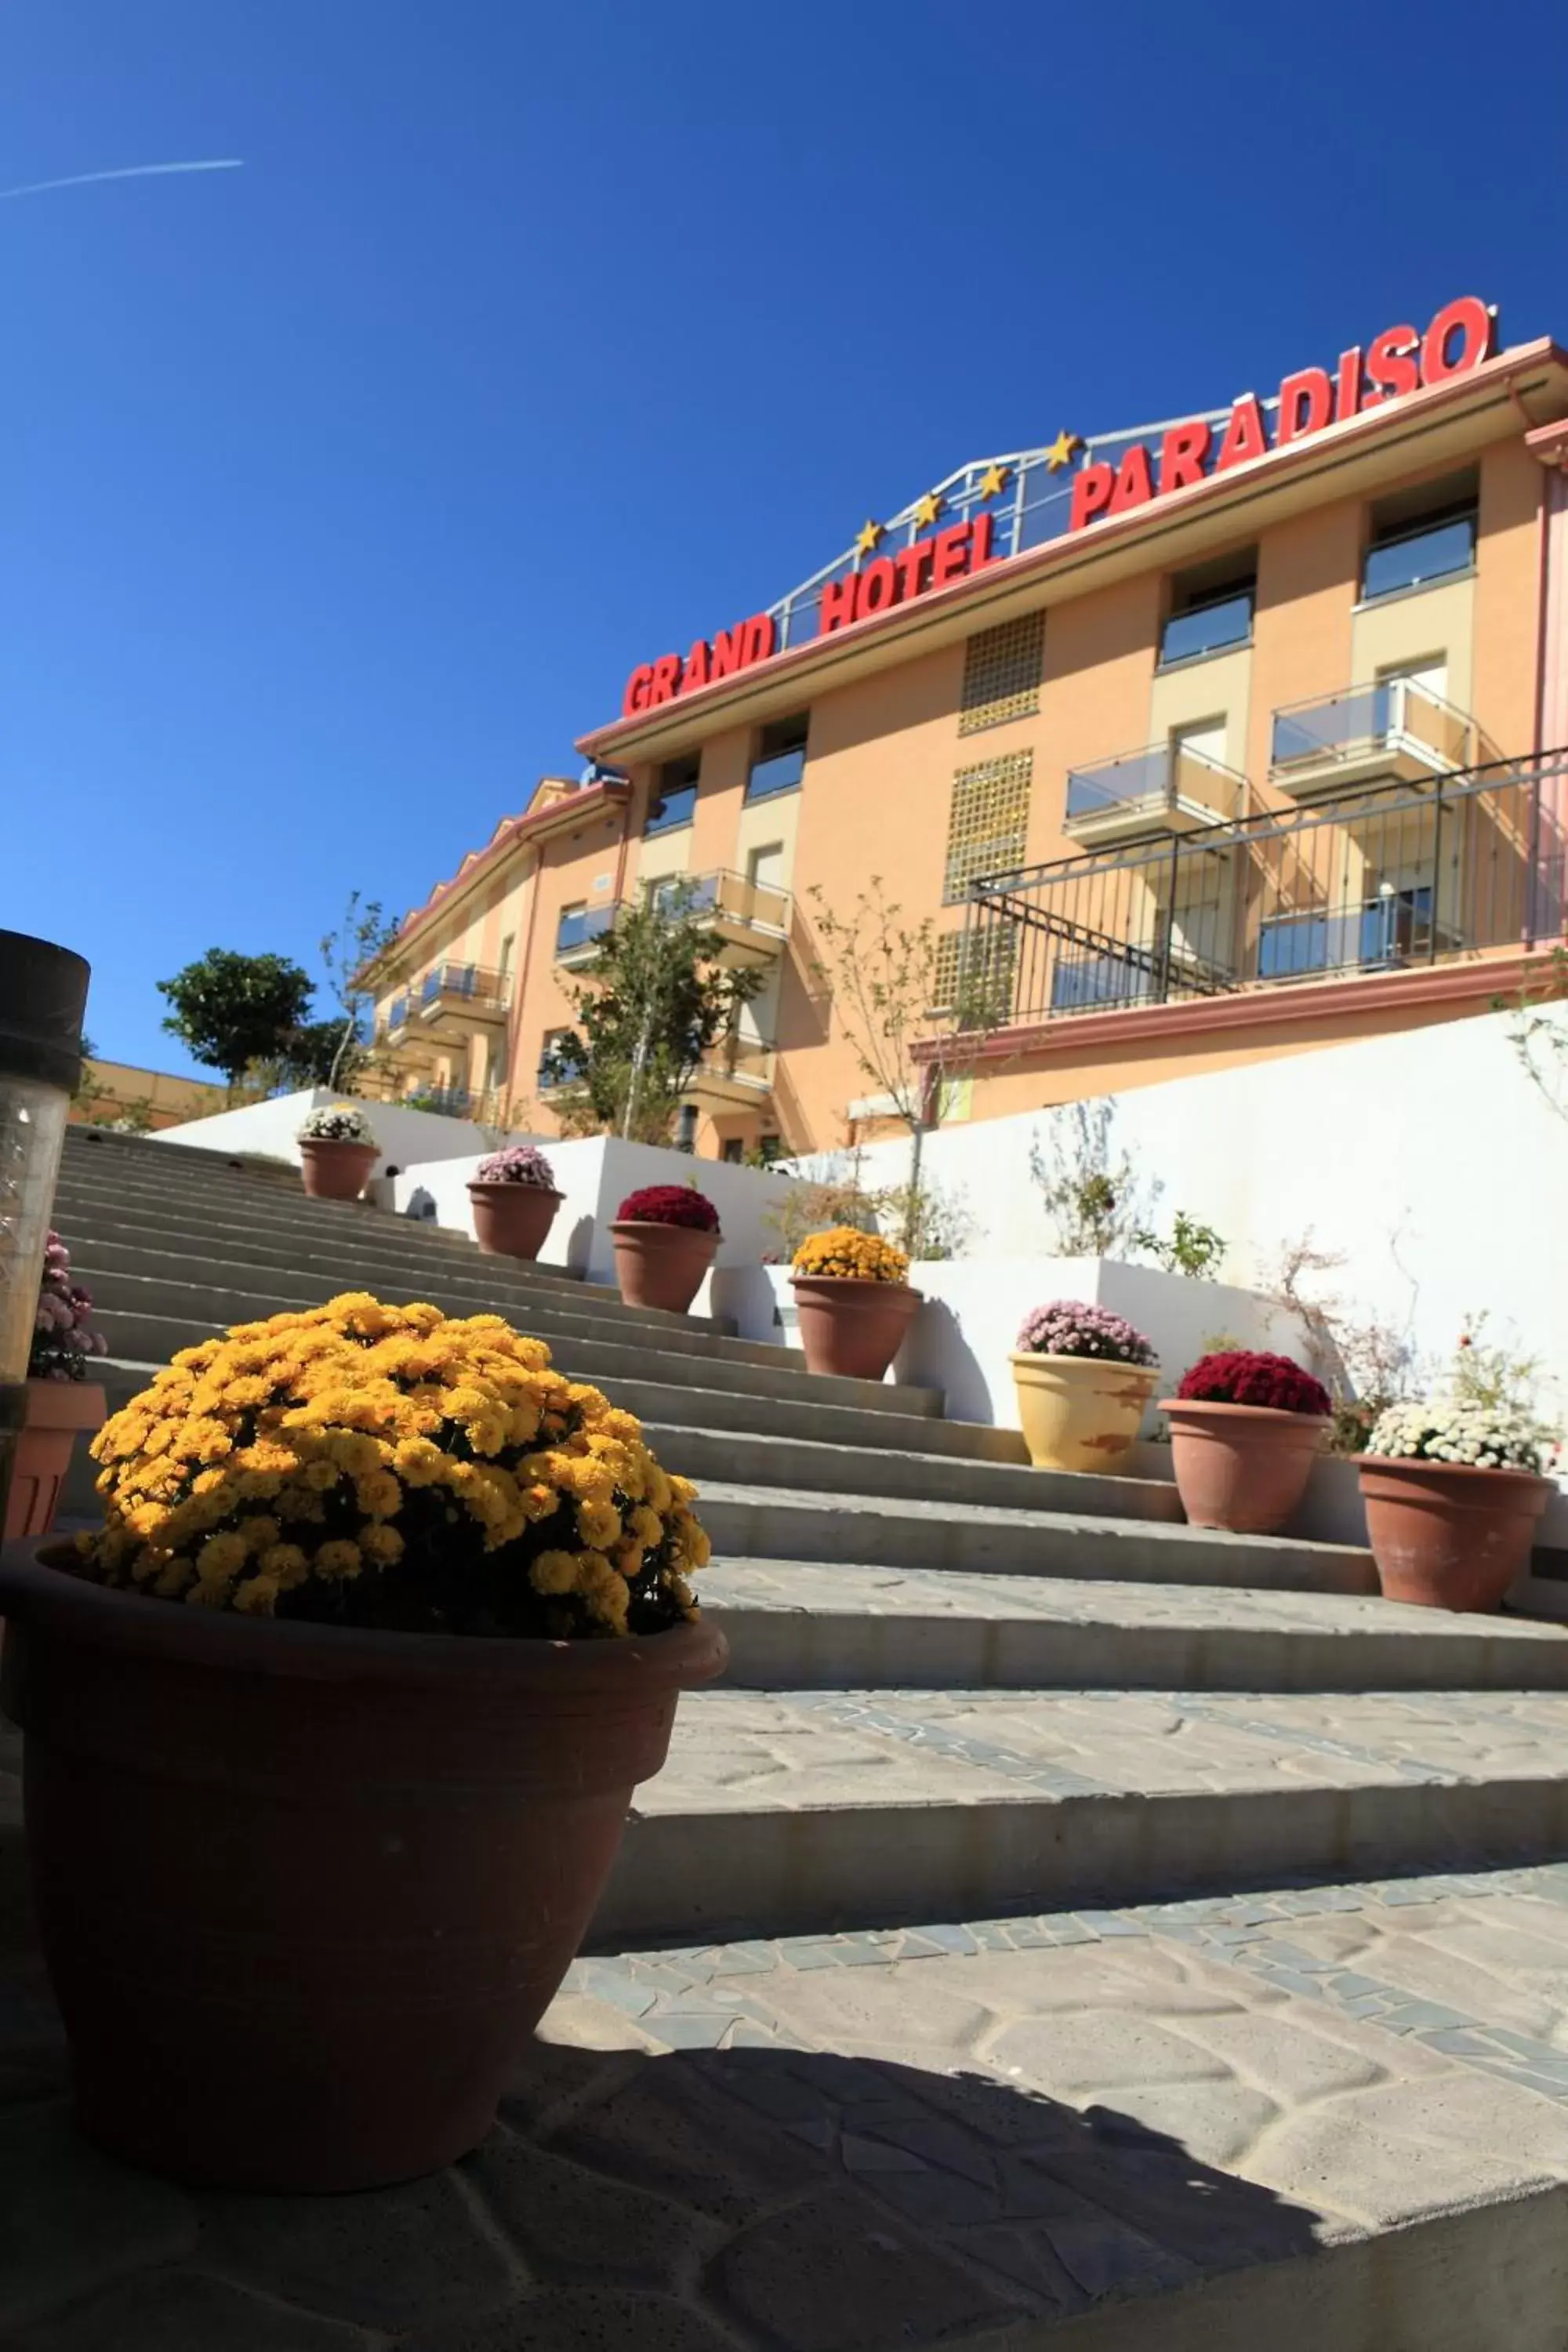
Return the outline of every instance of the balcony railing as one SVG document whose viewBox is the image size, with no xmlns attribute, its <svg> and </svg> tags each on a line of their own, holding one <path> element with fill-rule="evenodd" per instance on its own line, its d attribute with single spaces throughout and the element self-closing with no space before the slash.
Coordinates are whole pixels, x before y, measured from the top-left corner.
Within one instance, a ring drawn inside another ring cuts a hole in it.
<svg viewBox="0 0 1568 2352">
<path fill-rule="evenodd" d="M 1468 771 L 1418 789 L 1389 785 L 1039 866 L 975 883 L 963 952 L 964 967 L 994 977 L 958 1025 L 996 1029 L 1111 1008 L 1220 994 L 1342 974 L 1376 972 L 1558 937 L 1568 891 L 1568 751 Z"/>
<path fill-rule="evenodd" d="M 1186 745 L 1166 742 L 1068 772 L 1063 829 L 1071 836 L 1099 841 L 1153 831 L 1184 831 L 1240 816 L 1245 803 L 1247 782 L 1241 774 Z"/>
<path fill-rule="evenodd" d="M 1478 764 L 1484 753 L 1477 722 L 1425 686 L 1399 677 L 1279 709 L 1273 715 L 1270 778 L 1288 792 L 1331 790 L 1386 776 L 1399 782 L 1415 783 L 1458 773 Z"/>
<path fill-rule="evenodd" d="M 790 894 L 732 871 L 720 869 L 699 875 L 670 875 L 645 886 L 643 903 L 674 919 L 687 913 L 720 933 L 728 955 L 743 960 L 778 954 L 789 934 L 792 904 Z M 557 961 L 586 961 L 626 906 L 625 902 L 562 915 L 558 923 L 554 953 Z"/>
<path fill-rule="evenodd" d="M 475 1098 L 468 1088 L 455 1086 L 419 1088 L 403 1098 L 403 1107 L 459 1118 L 468 1118 L 476 1108 Z"/>
<path fill-rule="evenodd" d="M 613 926 L 619 910 L 615 903 L 563 913 L 558 919 L 555 945 L 556 959 L 577 954 L 595 946 Z"/>
</svg>

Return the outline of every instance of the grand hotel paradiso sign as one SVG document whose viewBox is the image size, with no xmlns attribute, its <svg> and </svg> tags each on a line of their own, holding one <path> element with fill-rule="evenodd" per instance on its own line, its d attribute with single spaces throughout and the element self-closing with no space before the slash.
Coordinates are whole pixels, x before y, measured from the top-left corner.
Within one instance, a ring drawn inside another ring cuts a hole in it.
<svg viewBox="0 0 1568 2352">
<path fill-rule="evenodd" d="M 791 648 L 822 637 L 1015 555 L 1152 501 L 1415 391 L 1466 373 L 1492 354 L 1496 310 L 1472 296 L 1443 305 L 1424 331 L 1398 324 L 1342 352 L 1333 371 L 1314 365 L 1288 375 L 1271 400 L 1243 393 L 1225 410 L 1085 440 L 1065 430 L 1045 447 L 967 465 L 884 523 L 868 520 L 849 549 L 780 603 L 678 653 L 639 665 L 626 682 L 622 716 L 639 715 Z"/>
</svg>

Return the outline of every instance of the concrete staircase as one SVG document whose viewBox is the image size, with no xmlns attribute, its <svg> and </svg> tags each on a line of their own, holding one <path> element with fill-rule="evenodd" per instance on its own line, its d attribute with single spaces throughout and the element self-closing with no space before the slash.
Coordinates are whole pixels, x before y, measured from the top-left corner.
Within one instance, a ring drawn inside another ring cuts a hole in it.
<svg viewBox="0 0 1568 2352">
<path fill-rule="evenodd" d="M 460 1237 L 364 1207 L 307 1203 L 289 1183 L 186 1148 L 73 1130 L 56 1209 L 113 1352 L 105 1374 L 117 1402 L 176 1349 L 235 1321 L 366 1288 L 458 1312 L 496 1308 L 548 1341 L 558 1362 L 642 1415 L 666 1465 L 697 1478 L 715 1557 L 706 1606 L 724 1623 L 733 1663 L 726 1685 L 685 1701 L 667 1772 L 643 1791 L 556 2039 L 647 2051 L 852 2053 L 858 2063 L 913 2052 L 909 1965 L 951 1961 L 942 2019 L 1063 2007 L 1041 1955 L 1154 1936 L 1163 1954 L 1141 1994 L 1105 1961 L 1101 2000 L 1074 1975 L 1072 2002 L 1088 2006 L 1094 2065 L 1032 2054 L 1021 2071 L 1043 2095 L 1084 2107 L 1090 2095 L 1182 2136 L 1184 2084 L 1206 2083 L 1205 2058 L 1162 2074 L 1174 2011 L 1228 2004 L 1215 1988 L 1257 1937 L 1252 1910 L 1273 1922 L 1375 1911 L 1396 1943 L 1401 1888 L 1413 1872 L 1508 1892 L 1465 1950 L 1532 1963 L 1530 1919 L 1568 1895 L 1529 1869 L 1568 1853 L 1568 1628 L 1507 1618 L 1462 1620 L 1384 1603 L 1362 1550 L 1188 1528 L 1168 1486 L 1113 1476 L 1057 1477 L 1030 1469 L 1014 1433 L 948 1422 L 931 1391 L 807 1375 L 800 1356 L 739 1339 L 716 1321 L 634 1312 L 560 1269 L 486 1259 Z M 1526 2062 L 1507 2037 L 1527 2012 L 1536 2096 L 1568 2099 L 1568 2015 L 1483 1995 L 1422 2015 L 1422 1987 L 1447 1980 L 1432 1966 L 1402 1994 L 1268 1928 L 1281 1956 L 1247 2001 L 1327 2000 L 1351 2039 L 1425 2035 L 1417 2055 L 1475 2084 Z M 1155 2296 L 1128 2333 L 1090 2282 L 1076 2305 L 1007 2266 L 998 2238 L 952 2252 L 1034 2315 L 1024 2333 L 999 2332 L 994 2315 L 943 2344 L 1029 2345 L 1059 2312 L 1086 2346 L 1205 2342 L 1204 2280 L 1268 2256 L 1241 2234 L 1218 2262 L 1105 2276 L 1107 2294 Z M 1355 2310 L 1257 2306 L 1286 2344 L 1327 2341 L 1326 2329 L 1368 2352 L 1488 2339 L 1444 2331 L 1445 2295 L 1421 2302 L 1420 2336 L 1396 2312 L 1352 2327 Z M 1425 2220 L 1418 2169 L 1380 2205 L 1331 2134 L 1315 2205 L 1366 2235 Z M 1500 2217 L 1521 2126 L 1465 2106 L 1479 2194 Z M 1226 2178 L 1251 2165 L 1192 2089 L 1206 2158 Z M 912 2144 L 841 2160 L 879 2195 L 878 2170 L 903 2180 Z M 857 2345 L 936 2340 L 914 2307 Z M 1465 2244 L 1500 2260 L 1519 2213 Z M 1510 2342 L 1561 2341 L 1532 2305 Z M 951 2063 L 1019 2074 L 976 2041 Z M 1266 2074 L 1292 2074 L 1279 2016 Z M 1568 2125 L 1545 2176 L 1568 2182 Z M 1295 2252 L 1318 2256 L 1333 2231 L 1314 2224 Z"/>
</svg>

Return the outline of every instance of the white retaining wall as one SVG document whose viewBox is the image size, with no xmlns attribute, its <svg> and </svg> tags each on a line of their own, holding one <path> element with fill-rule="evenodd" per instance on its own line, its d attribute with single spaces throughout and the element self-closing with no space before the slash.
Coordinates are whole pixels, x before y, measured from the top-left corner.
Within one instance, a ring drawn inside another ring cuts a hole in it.
<svg viewBox="0 0 1568 2352">
<path fill-rule="evenodd" d="M 157 1131 L 151 1139 L 227 1153 L 258 1151 L 300 1165 L 297 1129 L 309 1109 L 349 1099 L 326 1088 L 313 1088 L 221 1112 Z M 386 1169 L 483 1154 L 493 1148 L 472 1122 L 398 1105 L 364 1101 L 354 1106 L 363 1110 L 382 1149 L 374 1174 L 379 1178 Z M 510 1142 L 540 1140 L 519 1130 L 504 1139 Z"/>
</svg>

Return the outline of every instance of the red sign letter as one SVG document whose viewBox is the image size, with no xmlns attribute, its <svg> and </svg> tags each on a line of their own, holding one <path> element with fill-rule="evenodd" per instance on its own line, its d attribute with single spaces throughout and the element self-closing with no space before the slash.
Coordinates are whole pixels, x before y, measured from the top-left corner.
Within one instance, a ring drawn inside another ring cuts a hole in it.
<svg viewBox="0 0 1568 2352">
<path fill-rule="evenodd" d="M 976 572 L 993 562 L 1003 560 L 994 553 L 993 545 L 994 533 L 993 518 L 990 513 L 983 513 L 975 518 L 971 526 L 971 548 L 970 572 Z"/>
<path fill-rule="evenodd" d="M 738 625 L 732 629 L 717 633 L 712 643 L 710 673 L 710 681 L 715 682 L 736 672 L 744 666 L 742 626 Z"/>
<path fill-rule="evenodd" d="M 1234 404 L 1215 462 L 1215 472 L 1268 454 L 1268 440 L 1256 395 L 1250 394 L 1239 397 Z"/>
<path fill-rule="evenodd" d="M 898 599 L 898 580 L 893 561 L 887 557 L 876 557 L 861 572 L 858 615 L 865 617 L 888 609 Z"/>
<path fill-rule="evenodd" d="M 629 717 L 641 712 L 647 705 L 654 673 L 652 665 L 644 664 L 634 669 L 627 681 L 623 701 L 623 716 Z"/>
<path fill-rule="evenodd" d="M 1432 320 L 1422 345 L 1421 372 L 1423 383 L 1429 385 L 1468 371 L 1489 356 L 1495 322 L 1491 313 L 1477 298 L 1461 298 L 1444 307 Z M 1447 347 L 1457 334 L 1460 340 L 1456 355 L 1450 361 Z"/>
<path fill-rule="evenodd" d="M 1152 499 L 1153 489 L 1148 448 L 1143 445 L 1134 444 L 1126 450 L 1121 461 L 1107 512 L 1112 514 L 1122 512 Z"/>
<path fill-rule="evenodd" d="M 709 683 L 709 649 L 705 641 L 697 640 L 690 648 L 682 670 L 679 691 L 683 694 Z"/>
<path fill-rule="evenodd" d="M 931 554 L 933 542 L 929 539 L 922 539 L 903 549 L 893 561 L 899 573 L 899 593 L 900 601 L 917 595 L 928 583 L 921 580 L 921 575 Z"/>
<path fill-rule="evenodd" d="M 744 664 L 748 666 L 771 656 L 776 646 L 776 625 L 771 614 L 754 615 L 743 625 L 742 636 Z"/>
<path fill-rule="evenodd" d="M 1289 375 L 1280 384 L 1277 429 L 1277 446 L 1322 428 L 1330 422 L 1332 409 L 1332 387 L 1323 369 L 1312 367 Z"/>
<path fill-rule="evenodd" d="M 818 635 L 823 636 L 856 620 L 860 574 L 852 571 L 838 581 L 825 583 L 820 593 Z"/>
<path fill-rule="evenodd" d="M 645 709 L 672 699 L 679 689 L 681 664 L 679 655 L 671 654 L 662 657 L 654 665 Z"/>
<path fill-rule="evenodd" d="M 1420 340 L 1415 329 L 1407 324 L 1389 328 L 1374 337 L 1367 352 L 1366 373 L 1372 383 L 1379 388 L 1367 394 L 1363 406 L 1369 408 L 1416 389 L 1418 382 L 1417 365 L 1413 354 L 1417 351 Z"/>
<path fill-rule="evenodd" d="M 967 568 L 970 526 L 965 523 L 951 527 L 937 535 L 933 547 L 931 585 L 937 587 L 963 573 Z"/>
<path fill-rule="evenodd" d="M 1104 510 L 1115 485 L 1116 475 L 1108 464 L 1096 462 L 1084 467 L 1074 479 L 1068 529 L 1075 531 Z"/>
<path fill-rule="evenodd" d="M 1206 421 L 1193 420 L 1173 426 L 1163 436 L 1161 452 L 1159 490 L 1162 495 L 1177 488 L 1190 486 L 1203 479 L 1205 465 L 1212 445 L 1212 431 Z"/>
<path fill-rule="evenodd" d="M 1361 404 L 1361 366 L 1362 355 L 1360 347 L 1354 347 L 1342 354 L 1338 365 L 1334 412 L 1336 420 L 1342 420 L 1358 414 Z"/>
</svg>

